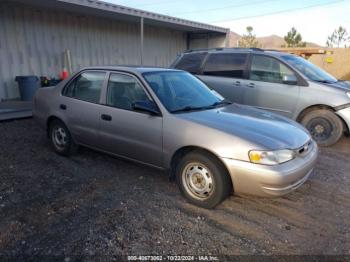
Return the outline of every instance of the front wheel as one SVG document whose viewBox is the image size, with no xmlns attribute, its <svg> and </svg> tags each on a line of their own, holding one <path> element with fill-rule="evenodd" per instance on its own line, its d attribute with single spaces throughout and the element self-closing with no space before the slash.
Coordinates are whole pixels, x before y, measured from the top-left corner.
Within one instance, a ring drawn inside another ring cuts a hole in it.
<svg viewBox="0 0 350 262">
<path fill-rule="evenodd" d="M 305 126 L 311 134 L 314 140 L 321 146 L 329 146 L 333 145 L 339 141 L 344 132 L 344 126 L 342 120 L 333 112 L 329 110 L 325 109 L 318 109 L 310 112 L 305 115 L 300 123 Z"/>
<path fill-rule="evenodd" d="M 205 152 L 193 151 L 184 156 L 180 161 L 176 169 L 176 177 L 178 185 L 183 196 L 195 205 L 205 208 L 213 208 L 225 199 L 232 191 L 232 183 L 229 175 L 221 163 L 213 156 Z"/>
</svg>

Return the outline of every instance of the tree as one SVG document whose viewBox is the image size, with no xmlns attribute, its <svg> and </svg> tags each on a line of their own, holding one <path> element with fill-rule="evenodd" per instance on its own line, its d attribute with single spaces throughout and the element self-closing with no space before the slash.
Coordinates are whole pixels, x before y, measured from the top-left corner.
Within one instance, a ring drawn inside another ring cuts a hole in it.
<svg viewBox="0 0 350 262">
<path fill-rule="evenodd" d="M 329 36 L 327 41 L 326 43 L 327 47 L 336 47 L 338 48 L 344 45 L 344 47 L 347 47 L 347 43 L 349 43 L 350 41 L 350 36 L 348 36 L 348 32 L 347 31 L 344 27 L 340 26 L 339 27 L 339 28 L 334 30 L 334 32 Z"/>
<path fill-rule="evenodd" d="M 246 28 L 247 32 L 247 33 L 243 35 L 239 41 L 239 47 L 249 48 L 254 47 L 258 47 L 258 40 L 257 42 L 256 37 L 253 33 L 253 27 L 249 26 Z"/>
<path fill-rule="evenodd" d="M 288 32 L 286 36 L 284 36 L 284 39 L 287 45 L 287 47 L 306 47 L 306 42 L 304 42 L 303 43 L 301 34 L 297 32 L 297 31 L 293 26 L 289 32 Z"/>
</svg>

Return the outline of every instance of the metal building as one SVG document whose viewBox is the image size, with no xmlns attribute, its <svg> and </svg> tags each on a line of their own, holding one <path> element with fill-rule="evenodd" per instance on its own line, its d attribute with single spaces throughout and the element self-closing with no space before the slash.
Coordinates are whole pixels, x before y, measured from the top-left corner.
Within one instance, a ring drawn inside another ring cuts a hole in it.
<svg viewBox="0 0 350 262">
<path fill-rule="evenodd" d="M 94 65 L 138 64 L 164 66 L 168 66 L 180 52 L 189 49 L 226 46 L 227 40 L 227 29 L 149 12 L 94 0 L 0 0 L 0 100 L 19 98 L 18 88 L 14 78 L 18 75 L 31 75 L 55 77 L 63 70 L 65 49 L 71 53 L 72 69 L 76 70 L 82 67 Z"/>
</svg>

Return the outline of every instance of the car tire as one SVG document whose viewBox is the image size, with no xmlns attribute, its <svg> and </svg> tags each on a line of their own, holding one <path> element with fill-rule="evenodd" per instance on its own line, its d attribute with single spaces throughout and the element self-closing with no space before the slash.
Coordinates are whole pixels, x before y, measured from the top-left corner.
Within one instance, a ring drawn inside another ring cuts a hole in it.
<svg viewBox="0 0 350 262">
<path fill-rule="evenodd" d="M 325 147 L 333 145 L 339 141 L 342 136 L 344 132 L 344 126 L 342 120 L 333 112 L 329 110 L 325 109 L 318 109 L 312 111 L 308 113 L 302 118 L 301 123 L 311 134 L 314 140 L 321 146 Z"/>
<path fill-rule="evenodd" d="M 177 183 L 182 194 L 189 202 L 198 206 L 209 209 L 213 208 L 220 203 L 232 193 L 232 182 L 230 176 L 221 162 L 215 157 L 208 153 L 200 151 L 192 151 L 184 156 L 179 162 L 176 168 L 176 177 Z"/>
<path fill-rule="evenodd" d="M 52 121 L 49 126 L 49 136 L 52 148 L 53 148 L 55 152 L 61 155 L 65 156 L 69 156 L 76 152 L 76 151 L 78 147 L 75 143 L 68 129 L 65 124 L 61 121 L 57 119 Z"/>
</svg>

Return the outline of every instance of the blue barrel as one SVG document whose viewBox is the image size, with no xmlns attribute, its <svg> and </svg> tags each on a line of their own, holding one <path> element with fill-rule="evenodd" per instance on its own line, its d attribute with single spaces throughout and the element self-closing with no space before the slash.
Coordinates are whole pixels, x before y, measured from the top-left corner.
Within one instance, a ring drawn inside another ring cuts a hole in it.
<svg viewBox="0 0 350 262">
<path fill-rule="evenodd" d="M 18 82 L 19 89 L 22 102 L 23 101 L 32 101 L 37 89 L 41 86 L 40 85 L 39 78 L 36 76 L 16 76 L 15 81 Z"/>
</svg>

